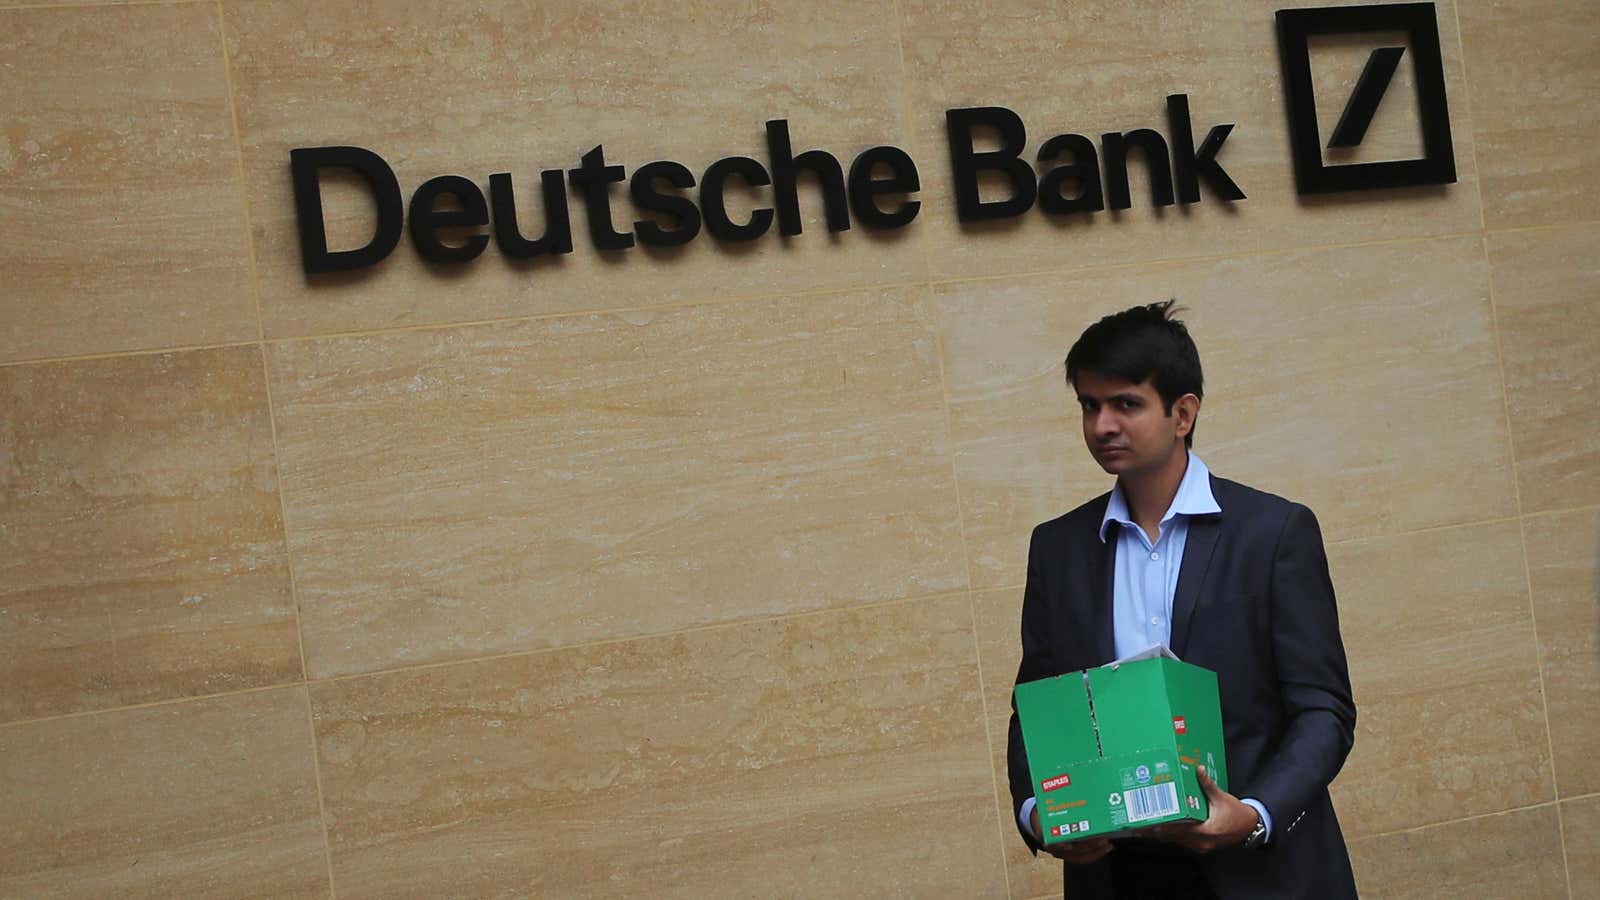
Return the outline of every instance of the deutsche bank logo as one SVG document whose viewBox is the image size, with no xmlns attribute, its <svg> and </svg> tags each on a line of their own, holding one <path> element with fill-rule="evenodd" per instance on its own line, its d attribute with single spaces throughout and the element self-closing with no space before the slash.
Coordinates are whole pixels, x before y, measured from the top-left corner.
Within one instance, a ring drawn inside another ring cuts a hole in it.
<svg viewBox="0 0 1600 900">
<path fill-rule="evenodd" d="M 1302 195 L 1380 188 L 1455 183 L 1456 176 L 1437 23 L 1433 2 L 1384 5 L 1290 9 L 1276 12 L 1278 39 L 1289 117 L 1289 129 L 1297 191 Z M 1421 159 L 1330 165 L 1323 163 L 1323 141 L 1318 127 L 1309 50 L 1310 36 L 1404 31 L 1407 46 L 1374 48 L 1328 142 L 1327 148 L 1359 146 L 1405 53 L 1410 53 L 1415 74 L 1423 152 Z"/>
</svg>

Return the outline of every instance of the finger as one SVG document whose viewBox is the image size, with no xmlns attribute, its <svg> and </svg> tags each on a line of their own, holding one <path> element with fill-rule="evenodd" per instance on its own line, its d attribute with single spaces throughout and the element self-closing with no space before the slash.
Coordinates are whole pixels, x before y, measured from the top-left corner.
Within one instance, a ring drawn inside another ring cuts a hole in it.
<svg viewBox="0 0 1600 900">
<path fill-rule="evenodd" d="M 1193 820 L 1183 820 L 1150 827 L 1147 832 L 1153 839 L 1176 842 L 1181 841 L 1190 835 L 1202 824 Z"/>
<path fill-rule="evenodd" d="M 1205 766 L 1201 765 L 1196 769 L 1199 782 L 1208 799 L 1222 793 L 1220 789 L 1207 771 Z"/>
<path fill-rule="evenodd" d="M 1086 838 L 1054 845 L 1053 846 L 1066 849 L 1095 848 L 1111 844 L 1109 838 L 1099 837 L 1093 838 Z"/>
</svg>

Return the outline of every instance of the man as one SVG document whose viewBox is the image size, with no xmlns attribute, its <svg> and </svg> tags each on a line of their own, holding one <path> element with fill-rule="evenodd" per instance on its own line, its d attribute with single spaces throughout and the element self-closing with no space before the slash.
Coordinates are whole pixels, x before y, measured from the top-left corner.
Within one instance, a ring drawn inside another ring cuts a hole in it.
<svg viewBox="0 0 1600 900">
<path fill-rule="evenodd" d="M 1347 851 L 1327 790 L 1353 744 L 1355 712 L 1320 529 L 1307 507 L 1213 476 L 1190 449 L 1204 390 L 1198 350 L 1168 301 L 1117 312 L 1088 328 L 1067 354 L 1066 376 L 1081 405 L 1084 438 L 1098 465 L 1118 479 L 1113 490 L 1033 530 L 1021 620 L 1022 656 L 1018 684 L 1100 665 L 1156 643 L 1217 674 L 1232 795 L 1202 777 L 1211 806 L 1208 821 L 1162 826 L 1136 839 L 1093 839 L 1051 847 L 1064 862 L 1065 896 L 1072 898 L 1223 900 L 1238 898 L 1355 898 L 1356 892 Z M 1019 831 L 1036 855 L 1042 848 L 1032 784 L 1013 701 L 1008 753 L 1010 783 Z"/>
</svg>

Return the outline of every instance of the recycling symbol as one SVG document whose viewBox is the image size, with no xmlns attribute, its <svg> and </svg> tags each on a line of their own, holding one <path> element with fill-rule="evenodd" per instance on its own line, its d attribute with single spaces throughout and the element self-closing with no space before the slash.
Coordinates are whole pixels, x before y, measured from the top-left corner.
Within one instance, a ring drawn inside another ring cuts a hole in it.
<svg viewBox="0 0 1600 900">
<path fill-rule="evenodd" d="M 1120 806 L 1122 802 L 1122 796 L 1118 793 L 1114 793 L 1109 796 L 1108 801 L 1111 806 Z"/>
</svg>

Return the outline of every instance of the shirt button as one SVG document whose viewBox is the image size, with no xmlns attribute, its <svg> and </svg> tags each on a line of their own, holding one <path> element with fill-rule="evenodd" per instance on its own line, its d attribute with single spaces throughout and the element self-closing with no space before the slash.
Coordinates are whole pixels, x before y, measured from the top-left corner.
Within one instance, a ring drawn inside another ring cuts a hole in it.
<svg viewBox="0 0 1600 900">
<path fill-rule="evenodd" d="M 1159 617 L 1152 617 L 1150 621 L 1152 625 L 1158 626 L 1162 623 L 1162 619 Z"/>
<path fill-rule="evenodd" d="M 1151 552 L 1150 559 L 1154 561 L 1159 561 L 1160 557 L 1159 552 Z"/>
</svg>

